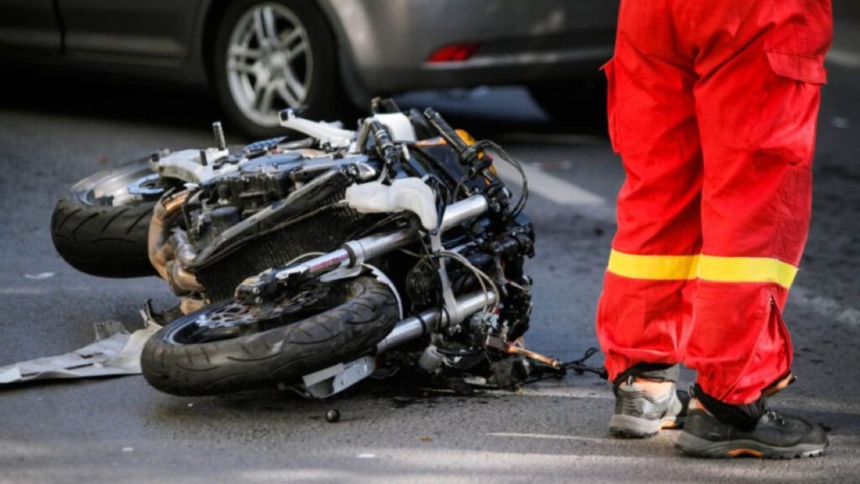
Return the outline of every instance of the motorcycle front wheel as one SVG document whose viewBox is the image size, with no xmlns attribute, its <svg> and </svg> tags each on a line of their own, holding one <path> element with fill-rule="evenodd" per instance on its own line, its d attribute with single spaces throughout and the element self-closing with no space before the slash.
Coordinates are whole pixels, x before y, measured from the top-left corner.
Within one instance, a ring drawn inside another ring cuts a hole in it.
<svg viewBox="0 0 860 484">
<path fill-rule="evenodd" d="M 161 329 L 148 339 L 141 356 L 142 373 L 149 384 L 160 391 L 173 395 L 194 396 L 222 394 L 295 383 L 303 376 L 342 362 L 347 362 L 372 352 L 378 342 L 388 334 L 400 318 L 396 297 L 389 287 L 375 278 L 362 276 L 312 287 L 290 297 L 260 305 L 248 305 L 232 299 L 219 302 L 179 318 Z"/>
<path fill-rule="evenodd" d="M 158 177 L 150 168 L 148 159 L 136 160 L 116 168 L 96 173 L 76 183 L 55 205 L 51 222 L 51 235 L 54 246 L 60 256 L 75 269 L 94 276 L 117 278 L 125 278 L 157 275 L 148 258 L 147 247 L 148 232 L 153 207 L 164 190 Z"/>
</svg>

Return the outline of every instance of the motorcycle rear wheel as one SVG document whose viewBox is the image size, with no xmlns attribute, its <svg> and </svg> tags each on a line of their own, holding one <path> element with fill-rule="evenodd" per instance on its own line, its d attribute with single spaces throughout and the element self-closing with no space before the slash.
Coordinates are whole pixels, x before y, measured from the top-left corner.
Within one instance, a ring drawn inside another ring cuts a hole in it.
<svg viewBox="0 0 860 484">
<path fill-rule="evenodd" d="M 295 383 L 303 376 L 339 363 L 350 361 L 370 352 L 391 330 L 400 317 L 396 298 L 389 287 L 375 278 L 364 276 L 330 283 L 327 294 L 291 312 L 282 308 L 246 306 L 232 299 L 219 302 L 177 319 L 154 334 L 145 344 L 140 361 L 144 377 L 151 386 L 165 393 L 183 396 L 215 395 Z"/>
<path fill-rule="evenodd" d="M 61 257 L 75 269 L 94 276 L 114 278 L 127 278 L 157 275 L 148 258 L 147 247 L 148 231 L 154 204 L 163 190 L 157 177 L 150 167 L 146 158 L 136 160 L 116 168 L 99 172 L 77 182 L 55 205 L 51 222 L 51 235 L 54 246 Z"/>
</svg>

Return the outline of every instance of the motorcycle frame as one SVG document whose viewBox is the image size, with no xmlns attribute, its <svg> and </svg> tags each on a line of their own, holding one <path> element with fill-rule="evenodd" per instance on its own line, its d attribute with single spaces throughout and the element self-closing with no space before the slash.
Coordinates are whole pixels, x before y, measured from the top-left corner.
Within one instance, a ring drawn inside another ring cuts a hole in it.
<svg viewBox="0 0 860 484">
<path fill-rule="evenodd" d="M 430 240 L 431 253 L 438 256 L 445 249 L 440 241 L 443 233 L 490 212 L 499 210 L 500 202 L 496 196 L 509 196 L 509 192 L 475 194 L 447 206 L 437 229 L 425 231 L 412 224 L 407 227 L 346 242 L 340 248 L 322 255 L 267 270 L 244 280 L 236 289 L 236 297 L 248 303 L 260 304 L 271 294 L 282 294 L 310 280 L 325 278 L 330 280 L 355 276 L 367 262 L 426 237 Z M 439 306 L 400 320 L 376 346 L 372 354 L 350 362 L 343 362 L 304 376 L 302 383 L 291 385 L 292 389 L 308 397 L 324 398 L 344 390 L 371 375 L 376 369 L 376 356 L 403 344 L 461 323 L 471 316 L 497 304 L 502 296 L 489 286 L 480 291 L 454 296 L 444 263 L 439 266 L 440 288 L 444 297 Z M 373 134 L 379 145 L 389 149 L 383 157 L 386 164 L 390 163 L 393 145 L 381 125 L 382 115 L 377 115 L 363 124 L 359 133 L 339 129 L 325 123 L 314 123 L 284 111 L 281 125 L 305 133 L 329 149 L 345 149 L 352 154 L 358 152 L 364 141 Z M 236 169 L 231 165 L 216 165 L 214 161 L 229 154 L 222 140 L 217 147 L 199 151 L 189 150 L 153 154 L 150 161 L 153 169 L 160 176 L 183 180 L 187 183 L 197 184 L 209 178 Z M 424 113 L 450 145 L 454 146 L 463 156 L 475 156 L 437 114 Z M 490 337 L 485 344 L 501 352 L 516 353 L 506 346 L 499 346 Z M 406 119 L 399 114 L 385 119 L 387 128 Z M 360 170 L 356 180 L 366 181 L 377 175 Z M 318 167 L 324 170 L 341 166 L 343 162 L 327 162 Z"/>
</svg>

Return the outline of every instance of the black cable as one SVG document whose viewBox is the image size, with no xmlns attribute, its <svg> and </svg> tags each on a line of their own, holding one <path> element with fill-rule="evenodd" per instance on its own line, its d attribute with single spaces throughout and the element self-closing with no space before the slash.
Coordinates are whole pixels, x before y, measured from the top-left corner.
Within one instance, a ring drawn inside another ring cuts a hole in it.
<svg viewBox="0 0 860 484">
<path fill-rule="evenodd" d="M 596 347 L 591 347 L 586 352 L 584 356 L 581 359 L 561 364 L 564 369 L 573 369 L 578 374 L 582 374 L 585 372 L 595 373 L 603 379 L 608 379 L 608 373 L 604 367 L 593 367 L 585 364 L 585 361 L 592 357 L 592 356 L 600 351 Z"/>
<path fill-rule="evenodd" d="M 487 146 L 493 151 L 494 151 L 506 162 L 515 168 L 521 176 L 522 180 L 521 188 L 522 192 L 520 197 L 512 211 L 512 217 L 515 217 L 522 212 L 528 199 L 528 182 L 527 177 L 519 162 L 508 154 L 503 148 L 496 143 L 490 140 L 482 140 L 477 142 L 481 150 L 485 150 Z"/>
<path fill-rule="evenodd" d="M 542 365 L 536 368 L 535 376 L 526 379 L 522 384 L 529 384 L 552 378 L 561 379 L 567 374 L 567 370 L 572 370 L 578 374 L 582 374 L 586 372 L 593 373 L 605 380 L 609 378 L 605 367 L 593 367 L 585 364 L 585 362 L 600 350 L 593 347 L 588 349 L 582 358 L 565 363 L 562 363 L 560 368 L 555 368 L 548 365 Z"/>
</svg>

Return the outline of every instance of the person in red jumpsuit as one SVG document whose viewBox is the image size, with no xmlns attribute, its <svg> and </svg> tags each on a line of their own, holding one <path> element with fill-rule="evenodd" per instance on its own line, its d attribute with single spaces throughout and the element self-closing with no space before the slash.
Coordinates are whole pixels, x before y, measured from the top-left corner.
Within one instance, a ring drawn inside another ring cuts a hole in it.
<svg viewBox="0 0 860 484">
<path fill-rule="evenodd" d="M 627 175 L 617 199 L 618 224 L 597 309 L 596 330 L 617 401 L 609 432 L 622 437 L 646 437 L 686 420 L 676 445 L 683 453 L 709 457 L 748 455 L 770 458 L 820 455 L 829 442 L 822 428 L 806 420 L 771 410 L 766 398 L 792 381 L 792 343 L 781 315 L 807 239 L 811 207 L 811 173 L 821 88 L 827 80 L 823 61 L 832 41 L 831 0 L 621 0 L 614 57 L 603 67 L 608 81 L 609 137 Z M 688 408 L 675 389 L 680 364 L 697 371 Z"/>
</svg>

